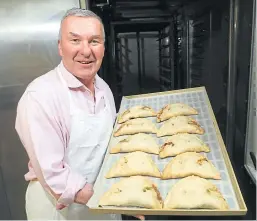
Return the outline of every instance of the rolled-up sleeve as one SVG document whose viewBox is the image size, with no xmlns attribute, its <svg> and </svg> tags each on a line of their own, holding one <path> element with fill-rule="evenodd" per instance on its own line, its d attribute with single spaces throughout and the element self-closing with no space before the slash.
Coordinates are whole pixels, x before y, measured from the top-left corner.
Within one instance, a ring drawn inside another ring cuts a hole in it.
<svg viewBox="0 0 257 221">
<path fill-rule="evenodd" d="M 25 92 L 18 104 L 15 127 L 20 139 L 26 150 L 35 173 L 41 184 L 52 192 L 58 198 L 59 196 L 58 202 L 66 206 L 73 202 L 75 195 L 86 183 L 86 179 L 79 174 L 71 170 L 71 168 L 64 162 L 65 150 L 66 146 L 64 140 L 64 136 L 62 128 L 64 122 L 60 122 L 60 114 L 56 109 L 51 98 L 35 91 Z"/>
</svg>

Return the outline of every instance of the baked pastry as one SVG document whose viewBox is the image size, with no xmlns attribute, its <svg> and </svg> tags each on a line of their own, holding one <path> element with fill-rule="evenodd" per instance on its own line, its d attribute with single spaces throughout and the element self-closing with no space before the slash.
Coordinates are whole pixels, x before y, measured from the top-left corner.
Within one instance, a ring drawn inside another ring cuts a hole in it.
<svg viewBox="0 0 257 221">
<path fill-rule="evenodd" d="M 119 159 L 112 167 L 108 172 L 105 177 L 107 178 L 122 177 L 133 176 L 138 175 L 142 175 L 156 177 L 160 177 L 161 173 L 149 154 L 143 152 L 137 151 L 130 153 L 126 154 L 120 158 Z"/>
<path fill-rule="evenodd" d="M 159 147 L 156 142 L 154 138 L 151 135 L 142 133 L 138 133 L 138 134 L 128 136 L 127 138 L 123 139 L 110 149 L 110 153 L 112 154 L 119 153 L 124 153 L 129 152 L 140 151 L 153 154 L 159 154 Z"/>
<path fill-rule="evenodd" d="M 215 168 L 215 167 L 206 157 L 199 153 L 193 152 L 187 152 L 178 155 L 171 160 L 165 167 L 162 173 L 162 179 L 181 178 L 192 175 L 196 175 L 203 178 L 217 179 L 221 179 L 219 171 Z"/>
<path fill-rule="evenodd" d="M 182 103 L 172 103 L 174 104 L 169 104 L 162 108 L 157 114 L 157 122 L 161 122 L 167 120 L 172 117 L 179 116 L 185 115 L 184 116 L 190 115 L 194 115 L 198 114 L 198 111 L 190 106 L 186 104 Z"/>
<path fill-rule="evenodd" d="M 182 134 L 177 134 L 167 138 L 165 142 L 161 147 L 160 149 L 159 156 L 160 158 L 164 158 L 178 155 L 179 154 L 186 152 L 210 152 L 210 149 L 208 145 L 200 139 L 197 135 L 193 134 L 180 133 Z"/>
<path fill-rule="evenodd" d="M 126 123 L 121 124 L 119 128 L 115 131 L 114 135 L 115 137 L 123 135 L 131 135 L 139 133 L 156 133 L 157 131 L 157 129 L 154 123 L 148 119 L 142 118 L 135 118 L 137 119 L 132 119 L 125 122 Z"/>
<path fill-rule="evenodd" d="M 159 137 L 163 136 L 174 135 L 180 133 L 202 134 L 204 134 L 205 130 L 198 124 L 196 120 L 190 117 L 186 116 L 176 116 L 178 117 L 173 117 L 168 120 L 165 122 L 163 124 L 159 129 L 157 132 L 157 136 Z"/>
<path fill-rule="evenodd" d="M 190 176 L 180 180 L 172 186 L 166 197 L 164 201 L 164 209 L 211 209 L 224 210 L 228 210 L 229 208 L 228 204 L 216 186 L 208 180 L 201 178 L 197 176 Z"/>
<path fill-rule="evenodd" d="M 113 206 L 134 207 L 138 207 L 150 209 L 161 209 L 163 205 L 163 201 L 161 196 L 157 187 L 149 178 L 140 176 L 134 176 L 127 178 L 123 178 L 119 181 L 111 186 L 109 190 L 103 194 L 99 201 L 99 206 Z"/>
<path fill-rule="evenodd" d="M 152 117 L 157 115 L 157 113 L 150 107 L 141 105 L 137 105 L 137 106 L 132 107 L 125 111 L 119 116 L 118 121 L 119 124 L 123 123 L 131 119 L 137 118 Z"/>
</svg>

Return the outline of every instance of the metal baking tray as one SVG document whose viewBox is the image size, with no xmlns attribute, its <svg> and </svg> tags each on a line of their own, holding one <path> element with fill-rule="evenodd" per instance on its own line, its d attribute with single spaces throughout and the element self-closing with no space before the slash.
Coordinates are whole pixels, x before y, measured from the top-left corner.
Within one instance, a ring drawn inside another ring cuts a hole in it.
<svg viewBox="0 0 257 221">
<path fill-rule="evenodd" d="M 103 164 L 94 186 L 95 193 L 88 203 L 88 206 L 92 212 L 100 213 L 121 214 L 136 215 L 134 214 L 153 215 L 206 215 L 210 216 L 225 215 L 246 215 L 247 209 L 243 198 L 235 175 L 225 146 L 209 100 L 205 87 L 196 87 L 198 88 L 193 88 L 156 93 L 128 96 L 123 97 L 118 115 L 130 107 L 137 105 L 146 105 L 151 107 L 157 111 L 167 104 L 179 102 L 187 104 L 195 108 L 199 111 L 199 115 L 193 115 L 192 117 L 197 120 L 200 125 L 205 129 L 205 135 L 198 135 L 201 139 L 209 145 L 211 150 L 209 153 L 201 153 L 204 155 L 213 163 L 220 172 L 222 180 L 217 180 L 207 179 L 214 183 L 219 189 L 228 203 L 230 208 L 229 210 L 194 209 L 175 209 L 171 210 L 157 209 L 150 209 L 123 207 L 115 207 L 111 206 L 105 207 L 99 207 L 98 202 L 101 196 L 115 183 L 122 178 L 116 178 L 106 179 L 104 176 L 115 162 L 125 153 L 115 154 L 109 154 L 109 149 L 125 136 L 117 137 L 111 136 L 106 154 L 104 159 Z M 157 185 L 163 199 L 164 199 L 174 183 L 178 182 L 181 179 L 176 179 L 162 180 L 158 178 L 149 177 Z M 150 154 L 161 172 L 164 168 L 164 166 L 171 160 L 171 156 L 165 159 L 158 159 L 158 155 Z M 157 138 L 157 136 L 153 134 L 160 146 L 163 142 L 163 138 Z M 113 131 L 115 131 L 119 125 L 116 120 Z M 152 121 L 156 123 L 156 118 L 152 117 Z M 157 123 L 159 128 L 160 124 L 161 123 Z"/>
</svg>

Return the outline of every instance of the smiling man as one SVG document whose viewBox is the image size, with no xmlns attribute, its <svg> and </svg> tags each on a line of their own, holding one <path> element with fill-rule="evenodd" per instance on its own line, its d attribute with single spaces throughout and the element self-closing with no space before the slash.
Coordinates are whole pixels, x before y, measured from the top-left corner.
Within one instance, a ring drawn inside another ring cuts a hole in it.
<svg viewBox="0 0 257 221">
<path fill-rule="evenodd" d="M 86 204 L 94 193 L 93 185 L 99 172 L 112 130 L 116 115 L 115 105 L 113 95 L 109 87 L 97 74 L 102 62 L 105 48 L 104 44 L 105 38 L 103 25 L 100 18 L 89 10 L 72 9 L 67 12 L 62 20 L 59 35 L 58 48 L 62 61 L 57 67 L 31 82 L 22 96 L 18 104 L 16 122 L 15 127 L 29 157 L 28 172 L 24 177 L 29 183 L 26 194 L 26 208 L 27 218 L 31 220 L 36 219 L 65 220 L 69 219 L 78 220 L 121 219 L 121 215 L 108 214 L 98 215 L 90 213 Z M 137 218 L 145 218 L 141 216 Z"/>
<path fill-rule="evenodd" d="M 75 76 L 94 94 L 94 84 L 95 76 L 101 65 L 104 54 L 104 40 L 105 40 L 103 27 L 101 22 L 95 17 L 81 17 L 71 16 L 68 18 L 63 20 L 60 36 L 59 47 L 59 51 L 62 58 L 63 63 L 66 69 Z"/>
</svg>

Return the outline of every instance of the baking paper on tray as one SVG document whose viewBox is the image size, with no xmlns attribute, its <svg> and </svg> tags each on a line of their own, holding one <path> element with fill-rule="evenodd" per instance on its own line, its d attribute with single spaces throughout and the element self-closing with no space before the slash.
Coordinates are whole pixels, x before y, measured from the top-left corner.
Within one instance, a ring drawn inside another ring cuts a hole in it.
<svg viewBox="0 0 257 221">
<path fill-rule="evenodd" d="M 198 110 L 199 114 L 190 116 L 193 118 L 205 129 L 205 135 L 196 135 L 209 145 L 211 151 L 207 153 L 200 152 L 204 155 L 213 163 L 220 172 L 222 180 L 217 180 L 207 179 L 216 185 L 223 195 L 229 205 L 230 209 L 235 210 L 239 209 L 238 203 L 235 194 L 226 166 L 223 159 L 221 148 L 219 144 L 217 136 L 208 107 L 208 104 L 205 89 L 200 91 L 187 91 L 179 93 L 163 94 L 144 97 L 129 98 L 123 97 L 120 108 L 119 113 L 121 113 L 127 109 L 136 105 L 146 105 L 152 107 L 155 111 L 159 111 L 164 105 L 171 103 L 176 103 L 178 102 L 187 104 Z M 119 142 L 119 140 L 123 139 L 127 136 L 122 136 L 118 137 L 111 137 L 104 163 L 97 180 L 95 188 L 95 196 L 91 199 L 89 207 L 98 207 L 98 201 L 103 194 L 105 192 L 115 183 L 122 178 L 116 178 L 106 179 L 104 176 L 118 159 L 126 153 L 113 154 L 109 154 L 109 149 L 114 145 Z M 165 199 L 167 194 L 170 190 L 174 183 L 178 182 L 181 179 L 175 179 L 163 180 L 156 178 L 148 177 L 157 185 L 163 199 Z M 149 154 L 162 172 L 165 166 L 173 157 L 169 157 L 164 159 L 159 159 L 158 155 Z M 164 142 L 165 138 L 158 138 L 155 134 L 151 134 L 161 146 Z M 163 123 L 157 123 L 155 117 L 151 117 L 152 121 L 157 124 L 158 129 Z M 118 128 L 119 124 L 115 124 L 114 132 Z"/>
</svg>

